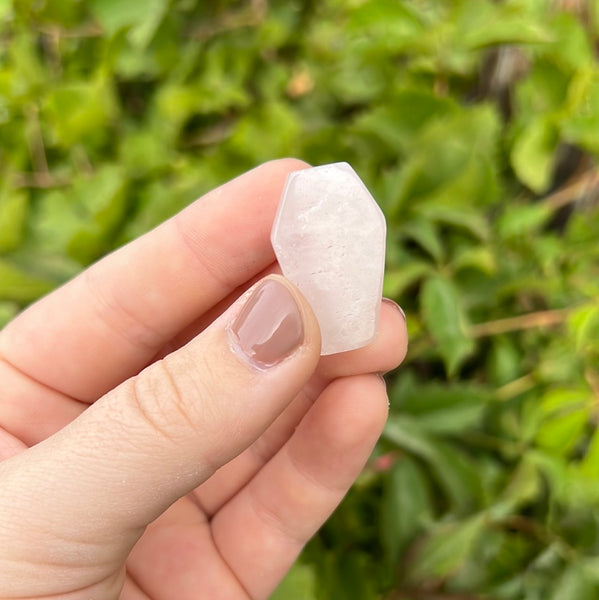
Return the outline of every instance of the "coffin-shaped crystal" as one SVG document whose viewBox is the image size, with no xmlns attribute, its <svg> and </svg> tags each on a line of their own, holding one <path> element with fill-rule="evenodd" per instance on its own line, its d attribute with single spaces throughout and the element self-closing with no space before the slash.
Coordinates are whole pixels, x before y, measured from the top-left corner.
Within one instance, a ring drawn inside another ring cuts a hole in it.
<svg viewBox="0 0 599 600">
<path fill-rule="evenodd" d="M 271 240 L 277 258 L 284 275 L 297 286 L 309 302 L 319 322 L 322 339 L 322 354 L 326 355 L 358 348 L 370 343 L 376 334 L 380 309 L 384 269 L 386 225 L 384 215 L 363 183 L 348 163 L 335 163 L 293 172 L 288 177 L 273 226 Z"/>
</svg>

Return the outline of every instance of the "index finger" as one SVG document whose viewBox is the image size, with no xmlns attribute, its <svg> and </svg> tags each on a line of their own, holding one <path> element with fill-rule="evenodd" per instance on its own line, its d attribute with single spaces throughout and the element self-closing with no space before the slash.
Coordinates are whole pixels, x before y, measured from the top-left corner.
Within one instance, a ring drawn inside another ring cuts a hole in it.
<svg viewBox="0 0 599 600">
<path fill-rule="evenodd" d="M 77 277 L 26 310 L 0 333 L 0 356 L 25 374 L 43 384 L 70 396 L 87 401 L 93 401 L 144 367 L 172 337 L 231 292 L 271 264 L 275 259 L 269 239 L 272 222 L 287 173 L 306 167 L 305 163 L 290 158 L 267 163 L 212 191 L 157 228 L 101 260 Z"/>
</svg>

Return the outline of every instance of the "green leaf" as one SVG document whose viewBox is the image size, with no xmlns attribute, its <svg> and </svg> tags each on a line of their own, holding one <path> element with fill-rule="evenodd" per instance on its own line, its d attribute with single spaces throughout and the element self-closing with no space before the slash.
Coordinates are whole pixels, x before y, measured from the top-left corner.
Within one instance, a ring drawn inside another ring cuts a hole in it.
<svg viewBox="0 0 599 600">
<path fill-rule="evenodd" d="M 71 81 L 56 87 L 47 95 L 42 113 L 43 118 L 49 125 L 49 138 L 51 143 L 68 149 L 75 144 L 85 143 L 90 146 L 100 145 L 106 142 L 110 129 L 110 123 L 117 111 L 117 104 L 111 84 L 107 79 L 100 78 L 90 81 Z"/>
<path fill-rule="evenodd" d="M 539 446 L 547 450 L 560 454 L 567 455 L 578 442 L 590 416 L 590 409 L 592 405 L 592 399 L 588 390 L 556 389 L 548 391 L 544 396 L 539 407 L 539 416 L 541 423 L 536 435 L 536 441 Z"/>
<path fill-rule="evenodd" d="M 522 351 L 512 339 L 506 336 L 494 336 L 491 345 L 491 349 L 487 361 L 487 373 L 494 383 L 498 386 L 504 385 L 517 379 L 522 373 Z"/>
<path fill-rule="evenodd" d="M 538 466 L 525 456 L 510 475 L 510 479 L 500 495 L 496 504 L 489 510 L 489 515 L 496 519 L 500 520 L 513 514 L 524 505 L 534 502 L 543 491 L 542 482 Z"/>
<path fill-rule="evenodd" d="M 431 580 L 444 579 L 462 567 L 473 551 L 477 541 L 484 531 L 485 523 L 484 515 L 476 515 L 458 523 L 442 524 L 434 529 L 424 543 L 413 563 L 411 576 L 412 580 L 425 582 Z"/>
<path fill-rule="evenodd" d="M 29 28 L 20 28 L 8 46 L 8 50 L 10 54 L 12 70 L 4 70 L 4 76 L 8 81 L 6 87 L 9 92 L 9 98 L 19 105 L 19 115 L 27 102 L 33 102 L 36 107 L 47 76 L 40 59 L 37 44 L 37 39 Z"/>
<path fill-rule="evenodd" d="M 381 507 L 381 536 L 386 547 L 388 556 L 391 564 L 395 565 L 404 551 L 420 531 L 429 524 L 433 516 L 433 512 L 429 485 L 423 471 L 416 461 L 405 455 L 397 460 L 390 472 Z"/>
<path fill-rule="evenodd" d="M 588 32 L 583 23 L 575 14 L 564 11 L 559 11 L 553 17 L 549 25 L 552 42 L 551 47 L 547 49 L 553 60 L 572 70 L 578 70 L 587 65 L 592 64 L 595 60 L 594 53 Z"/>
<path fill-rule="evenodd" d="M 452 282 L 436 275 L 426 280 L 422 287 L 420 303 L 422 316 L 429 332 L 435 341 L 436 347 L 445 364 L 448 374 L 453 375 L 462 363 L 474 351 L 474 343 L 465 333 L 464 321 L 458 293 Z"/>
<path fill-rule="evenodd" d="M 463 4 L 463 13 L 460 25 L 462 25 L 458 31 L 461 37 L 460 41 L 467 49 L 475 49 L 504 44 L 537 44 L 551 41 L 554 39 L 548 27 L 540 23 L 534 15 L 513 9 L 508 5 L 495 5 L 485 2 L 479 2 L 474 5 L 470 3 Z"/>
<path fill-rule="evenodd" d="M 126 243 L 150 230 L 180 211 L 204 193 L 216 187 L 219 181 L 215 173 L 214 166 L 208 160 L 200 162 L 191 160 L 184 169 L 181 165 L 179 169 L 177 181 L 173 182 L 168 179 L 159 179 L 139 191 L 136 201 L 136 214 L 128 220 L 126 228 L 118 239 L 118 243 Z"/>
<path fill-rule="evenodd" d="M 249 113 L 238 122 L 229 142 L 232 149 L 241 155 L 251 156 L 253 160 L 261 161 L 293 154 L 291 150 L 295 140 L 300 133 L 301 127 L 297 114 L 288 106 L 281 102 L 266 104 L 258 111 Z M 256 144 L 256 140 L 260 140 L 260 144 Z"/>
<path fill-rule="evenodd" d="M 408 3 L 399 3 L 392 0 L 368 0 L 352 11 L 350 19 L 346 26 L 349 34 L 369 35 L 376 44 L 388 51 L 409 48 L 409 42 L 423 32 L 423 26 L 419 19 L 417 14 Z"/>
<path fill-rule="evenodd" d="M 512 203 L 506 207 L 504 211 L 498 219 L 497 229 L 501 238 L 507 239 L 519 236 L 529 235 L 536 232 L 545 224 L 552 214 L 548 206 L 542 203 L 521 205 L 521 204 Z"/>
<path fill-rule="evenodd" d="M 586 345 L 597 340 L 599 332 L 599 306 L 594 302 L 575 309 L 569 316 L 568 321 L 570 329 L 574 335 L 575 339 L 576 348 L 579 352 L 584 349 Z"/>
<path fill-rule="evenodd" d="M 475 108 L 453 112 L 441 119 L 432 119 L 410 146 L 410 153 L 398 179 L 392 209 L 396 212 L 409 205 L 417 211 L 423 199 L 440 206 L 463 207 L 465 211 L 471 211 L 473 204 L 487 204 L 496 199 L 497 193 L 496 171 L 494 158 L 500 129 L 499 118 L 495 109 L 488 105 L 480 105 Z"/>
<path fill-rule="evenodd" d="M 82 207 L 85 211 L 86 224 L 77 231 L 69 242 L 68 251 L 71 256 L 83 263 L 89 263 L 104 251 L 108 250 L 110 238 L 116 230 L 126 209 L 125 201 L 126 185 L 121 168 L 115 165 L 106 165 L 102 170 L 97 172 L 92 179 L 81 181 L 76 190 L 81 200 Z"/>
<path fill-rule="evenodd" d="M 392 103 L 377 107 L 360 115 L 356 120 L 353 129 L 360 134 L 370 134 L 386 144 L 394 151 L 411 152 L 414 144 L 426 125 L 434 119 L 439 119 L 455 111 L 456 107 L 450 99 L 437 97 L 428 90 L 415 89 L 401 89 L 394 97 Z"/>
<path fill-rule="evenodd" d="M 0 0 L 0 21 L 8 20 L 12 17 L 13 13 L 13 8 L 11 0 Z"/>
<path fill-rule="evenodd" d="M 445 252 L 441 240 L 440 234 L 433 222 L 422 219 L 412 219 L 401 227 L 400 232 L 405 236 L 414 241 L 438 263 L 442 261 Z"/>
<path fill-rule="evenodd" d="M 386 440 L 424 460 L 434 472 L 437 481 L 444 491 L 448 500 L 455 510 L 460 513 L 466 513 L 480 504 L 483 494 L 479 472 L 469 459 L 447 443 L 426 432 L 416 419 L 405 416 L 390 415 L 384 431 L 384 436 Z"/>
<path fill-rule="evenodd" d="M 372 564 L 369 564 L 369 556 L 359 551 L 359 550 L 348 552 L 330 552 L 320 561 L 319 568 L 320 573 L 318 580 L 317 593 L 318 600 L 345 600 L 349 598 L 358 598 L 362 600 L 379 600 L 379 596 L 375 590 L 375 580 L 372 576 Z"/>
<path fill-rule="evenodd" d="M 554 589 L 549 600 L 596 600 L 598 589 L 579 564 L 574 563 L 567 567 L 555 583 Z"/>
<path fill-rule="evenodd" d="M 13 301 L 21 304 L 25 304 L 35 300 L 53 289 L 54 285 L 52 282 L 48 281 L 24 271 L 7 260 L 0 258 L 0 300 L 4 300 Z"/>
<path fill-rule="evenodd" d="M 483 215 L 472 211 L 471 207 L 469 208 L 429 202 L 415 207 L 416 212 L 423 217 L 438 223 L 452 226 L 466 231 L 476 238 L 482 241 L 488 241 L 490 235 L 489 224 Z"/>
<path fill-rule="evenodd" d="M 111 243 L 127 207 L 125 202 L 126 184 L 121 167 L 107 163 L 91 177 L 84 176 L 77 179 L 69 191 L 52 191 L 43 197 L 32 217 L 31 225 L 37 244 L 46 251 L 54 253 L 65 253 L 82 264 L 87 264 L 111 248 Z"/>
<path fill-rule="evenodd" d="M 418 425 L 428 432 L 438 434 L 457 434 L 479 425 L 487 404 L 492 400 L 492 393 L 483 387 L 472 384 L 458 383 L 435 383 L 415 382 L 413 378 L 404 376 L 390 391 L 392 408 L 413 418 Z"/>
<path fill-rule="evenodd" d="M 142 2 L 124 2 L 117 0 L 91 0 L 91 9 L 102 25 L 108 35 L 113 35 L 123 28 L 131 28 L 128 36 L 133 45 L 140 48 L 146 47 L 151 40 L 170 4 L 170 0 L 146 0 Z"/>
<path fill-rule="evenodd" d="M 456 273 L 462 270 L 471 269 L 477 270 L 486 275 L 492 275 L 496 273 L 497 269 L 497 262 L 494 253 L 487 247 L 473 247 L 466 248 L 457 252 L 451 261 L 451 268 Z"/>
<path fill-rule="evenodd" d="M 568 99 L 561 124 L 561 128 L 564 138 L 570 143 L 579 145 L 594 153 L 599 152 L 599 142 L 593 132 L 599 125 L 599 85 L 598 74 L 594 68 L 578 71 L 569 84 L 568 89 Z"/>
<path fill-rule="evenodd" d="M 516 86 L 515 93 L 516 99 L 519 109 L 516 115 L 516 122 L 523 128 L 527 127 L 534 122 L 541 122 L 545 120 L 555 118 L 564 107 L 567 102 L 571 79 L 571 73 L 548 59 L 540 59 L 532 64 L 527 76 Z"/>
<path fill-rule="evenodd" d="M 582 475 L 593 481 L 599 480 L 599 428 L 596 426 L 593 432 L 584 457 L 580 464 L 580 468 Z"/>
<path fill-rule="evenodd" d="M 167 167 L 173 159 L 173 155 L 169 151 L 169 144 L 165 142 L 163 133 L 152 129 L 132 132 L 124 136 L 119 148 L 119 164 L 124 165 L 131 174 L 138 177 L 147 175 L 156 170 Z"/>
<path fill-rule="evenodd" d="M 0 254 L 15 249 L 21 243 L 29 205 L 27 192 L 22 191 L 15 191 L 9 194 L 5 189 L 0 195 Z"/>
<path fill-rule="evenodd" d="M 413 285 L 426 276 L 432 273 L 433 266 L 428 262 L 414 260 L 408 264 L 398 266 L 398 267 L 386 270 L 383 289 L 383 295 L 390 298 L 398 298 L 405 290 Z"/>
<path fill-rule="evenodd" d="M 520 181 L 536 193 L 541 194 L 547 190 L 551 182 L 556 150 L 559 139 L 556 128 L 550 119 L 544 116 L 536 119 L 519 134 L 514 143 L 510 157 L 511 163 Z"/>
<path fill-rule="evenodd" d="M 293 565 L 283 580 L 270 597 L 271 600 L 316 600 L 316 578 L 315 573 L 312 567 L 298 562 Z"/>
<path fill-rule="evenodd" d="M 14 302 L 0 301 L 0 329 L 16 316 L 19 310 L 19 306 Z"/>
</svg>

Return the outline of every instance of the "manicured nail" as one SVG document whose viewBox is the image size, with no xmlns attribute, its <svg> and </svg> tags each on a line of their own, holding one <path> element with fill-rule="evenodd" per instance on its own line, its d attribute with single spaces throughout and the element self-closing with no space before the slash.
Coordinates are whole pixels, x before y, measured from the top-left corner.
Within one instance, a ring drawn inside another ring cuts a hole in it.
<svg viewBox="0 0 599 600">
<path fill-rule="evenodd" d="M 395 308 L 402 316 L 405 321 L 406 317 L 405 313 L 401 307 L 394 301 L 388 298 L 383 298 L 382 301 L 383 302 Z"/>
<path fill-rule="evenodd" d="M 235 350 L 239 351 L 250 363 L 260 368 L 273 366 L 292 354 L 301 344 L 304 337 L 303 322 L 298 305 L 286 286 L 275 279 L 268 279 L 256 288 L 228 329 L 229 336 Z"/>
<path fill-rule="evenodd" d="M 386 393 L 387 391 L 387 383 L 383 373 L 376 373 L 377 377 L 380 379 L 383 384 L 385 388 Z M 389 408 L 390 406 L 390 400 L 388 394 L 387 395 L 387 404 Z"/>
</svg>

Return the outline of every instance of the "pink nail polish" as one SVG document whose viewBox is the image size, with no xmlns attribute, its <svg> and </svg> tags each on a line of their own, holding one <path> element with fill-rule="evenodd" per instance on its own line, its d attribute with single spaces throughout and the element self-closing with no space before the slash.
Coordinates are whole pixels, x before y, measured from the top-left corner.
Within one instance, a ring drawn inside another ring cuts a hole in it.
<svg viewBox="0 0 599 600">
<path fill-rule="evenodd" d="M 299 308 L 294 298 L 285 285 L 275 279 L 267 279 L 255 289 L 233 322 L 228 328 L 228 333 L 234 349 L 241 353 L 251 364 L 260 368 L 271 367 L 288 357 L 302 344 L 304 337 L 303 322 Z"/>
</svg>

